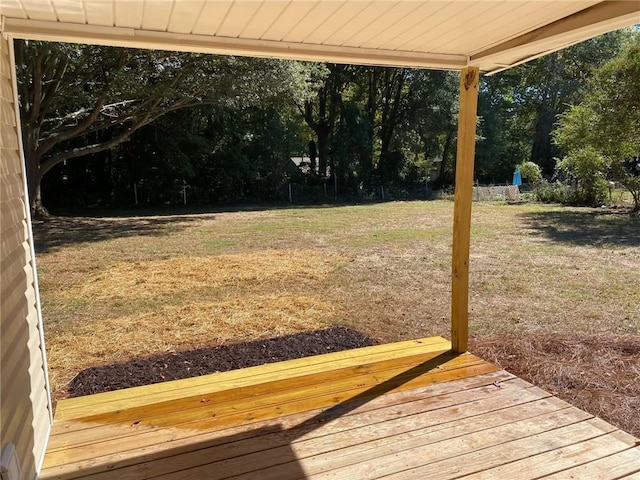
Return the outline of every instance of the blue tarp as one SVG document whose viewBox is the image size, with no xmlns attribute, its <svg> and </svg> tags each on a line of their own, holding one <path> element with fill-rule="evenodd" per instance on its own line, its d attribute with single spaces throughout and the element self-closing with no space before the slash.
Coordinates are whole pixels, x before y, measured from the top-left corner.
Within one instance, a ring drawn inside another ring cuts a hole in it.
<svg viewBox="0 0 640 480">
<path fill-rule="evenodd" d="M 513 181 L 512 184 L 517 186 L 522 185 L 522 180 L 521 176 L 520 167 L 516 165 L 513 177 Z"/>
</svg>

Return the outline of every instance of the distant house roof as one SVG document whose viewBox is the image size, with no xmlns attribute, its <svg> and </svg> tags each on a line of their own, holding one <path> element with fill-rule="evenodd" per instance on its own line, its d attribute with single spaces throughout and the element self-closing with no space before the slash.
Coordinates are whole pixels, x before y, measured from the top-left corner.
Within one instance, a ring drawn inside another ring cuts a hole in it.
<svg viewBox="0 0 640 480">
<path fill-rule="evenodd" d="M 291 157 L 290 162 L 286 171 L 291 174 L 296 173 L 296 171 L 300 172 L 306 175 L 310 174 L 312 171 L 312 164 L 310 156 L 298 156 L 296 157 Z M 319 166 L 317 158 L 316 160 L 313 171 L 315 174 L 319 174 Z M 329 166 L 327 166 L 326 172 L 325 176 L 329 176 L 331 172 Z"/>
</svg>

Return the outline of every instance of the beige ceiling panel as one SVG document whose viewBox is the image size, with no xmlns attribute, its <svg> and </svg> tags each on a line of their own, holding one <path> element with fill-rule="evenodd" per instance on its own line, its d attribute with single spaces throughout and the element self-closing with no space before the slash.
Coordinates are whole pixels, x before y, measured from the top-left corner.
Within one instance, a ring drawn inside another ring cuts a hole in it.
<svg viewBox="0 0 640 480">
<path fill-rule="evenodd" d="M 254 17 L 260 9 L 260 3 L 253 1 L 236 1 L 231 7 L 224 20 L 217 32 L 217 36 L 238 37 L 248 24 Z"/>
<path fill-rule="evenodd" d="M 473 36 L 481 41 L 481 33 L 474 29 L 477 21 L 482 22 L 481 18 L 485 18 L 490 15 L 495 13 L 496 9 L 505 4 L 499 4 L 495 2 L 478 1 L 473 3 L 469 2 L 460 2 L 467 5 L 460 12 L 446 20 L 441 24 L 427 30 L 422 34 L 403 44 L 401 48 L 412 51 L 420 50 L 427 45 L 430 51 L 437 52 L 442 52 L 442 45 L 446 45 L 446 39 L 467 35 Z"/>
<path fill-rule="evenodd" d="M 342 2 L 342 4 L 325 22 L 322 26 L 317 28 L 306 37 L 305 42 L 313 44 L 325 44 L 331 36 L 347 24 L 367 7 L 367 2 L 360 1 Z"/>
<path fill-rule="evenodd" d="M 52 3 L 48 0 L 22 0 L 23 9 L 26 13 L 29 19 L 51 21 L 58 21 Z"/>
<path fill-rule="evenodd" d="M 400 19 L 394 24 L 389 26 L 367 41 L 367 45 L 373 48 L 377 48 L 390 42 L 394 39 L 398 37 L 409 29 L 425 22 L 431 17 L 446 6 L 448 2 L 427 2 L 417 3 L 418 7 L 405 17 Z"/>
<path fill-rule="evenodd" d="M 55 0 L 55 9 L 57 17 L 60 22 L 73 23 L 86 23 L 86 17 L 82 0 Z"/>
<path fill-rule="evenodd" d="M 449 48 L 465 52 L 467 51 L 464 45 L 470 41 L 469 37 L 473 37 L 475 43 L 479 41 L 483 41 L 489 31 L 486 27 L 493 18 L 502 17 L 511 13 L 520 5 L 516 2 L 500 3 L 490 3 L 484 2 L 480 4 L 476 4 L 464 12 L 462 19 L 446 31 L 435 37 L 427 36 L 429 47 L 432 51 L 441 52 Z M 423 43 L 422 38 L 417 38 L 414 42 L 406 44 L 406 47 L 412 50 L 421 47 Z"/>
<path fill-rule="evenodd" d="M 419 2 L 399 2 L 384 14 L 368 24 L 361 30 L 344 41 L 344 45 L 370 47 L 372 41 L 375 44 L 378 37 L 386 32 L 391 32 L 396 35 L 404 31 L 403 22 L 418 10 L 421 5 Z"/>
<path fill-rule="evenodd" d="M 10 17 L 19 18 L 27 18 L 27 14 L 23 8 L 20 0 L 0 0 L 0 15 L 5 15 Z"/>
<path fill-rule="evenodd" d="M 173 9 L 175 0 L 168 0 L 152 1 L 146 0 L 142 22 L 142 29 L 153 31 L 166 31 L 168 26 Z M 117 0 L 120 2 L 123 0 Z"/>
<path fill-rule="evenodd" d="M 200 15 L 205 3 L 205 0 L 175 0 L 175 2 L 167 30 L 171 32 L 180 33 L 191 33 Z"/>
<path fill-rule="evenodd" d="M 468 44 L 466 48 L 470 55 L 494 46 L 562 18 L 579 10 L 587 8 L 600 2 L 602 0 L 558 1 L 554 2 L 534 0 L 525 6 L 520 7 L 509 19 L 501 18 L 495 19 L 487 28 L 487 34 L 483 43 L 485 46 L 479 48 L 478 44 Z"/>
<path fill-rule="evenodd" d="M 301 22 L 303 22 L 305 17 L 313 8 L 318 1 L 296 1 L 294 2 L 290 2 L 282 12 L 278 18 L 263 35 L 261 39 L 280 41 Z"/>
<path fill-rule="evenodd" d="M 84 6 L 86 15 L 87 23 L 104 26 L 111 26 L 115 25 L 115 7 L 114 0 L 84 0 Z"/>
<path fill-rule="evenodd" d="M 407 25 L 403 32 L 391 40 L 377 47 L 395 50 L 406 50 L 406 44 L 418 38 L 426 35 L 430 35 L 436 37 L 452 27 L 451 19 L 460 16 L 469 6 L 471 2 L 455 1 L 442 3 L 442 8 L 437 10 L 426 19 L 422 21 L 418 22 L 411 21 L 411 26 Z"/>
<path fill-rule="evenodd" d="M 331 45 L 345 45 L 347 40 L 355 36 L 366 28 L 371 23 L 387 14 L 398 2 L 371 2 L 359 14 L 352 18 L 349 22 L 334 33 L 324 43 Z"/>
<path fill-rule="evenodd" d="M 342 3 L 337 1 L 323 1 L 316 4 L 306 17 L 304 21 L 298 23 L 287 35 L 284 39 L 285 41 L 296 42 L 302 42 L 314 32 L 318 29 L 326 28 L 326 22 L 340 7 Z"/>
<path fill-rule="evenodd" d="M 263 35 L 280 16 L 286 7 L 288 3 L 287 1 L 277 1 L 276 0 L 266 3 L 261 3 L 260 7 L 256 13 L 247 24 L 241 34 L 243 38 L 261 39 Z"/>
<path fill-rule="evenodd" d="M 234 2 L 226 0 L 228 1 L 207 1 L 192 31 L 193 34 L 206 35 L 215 35 L 219 27 L 222 23 L 231 7 Z"/>
<path fill-rule="evenodd" d="M 142 27 L 145 4 L 145 0 L 128 0 L 125 2 L 118 0 L 114 0 L 115 25 L 119 27 L 133 28 L 138 29 Z"/>
</svg>

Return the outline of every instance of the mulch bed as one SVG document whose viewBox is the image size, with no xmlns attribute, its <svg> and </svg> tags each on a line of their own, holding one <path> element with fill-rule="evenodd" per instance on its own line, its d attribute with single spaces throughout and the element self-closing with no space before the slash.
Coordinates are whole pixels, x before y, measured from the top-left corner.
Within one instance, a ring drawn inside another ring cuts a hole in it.
<svg viewBox="0 0 640 480">
<path fill-rule="evenodd" d="M 144 358 L 137 358 L 127 362 L 88 368 L 79 373 L 71 382 L 68 389 L 68 397 L 74 397 L 204 375 L 216 372 L 226 371 L 326 353 L 374 345 L 379 342 L 358 331 L 342 327 L 334 327 L 327 329 L 229 345 L 224 345 L 181 352 L 176 352 Z"/>
</svg>

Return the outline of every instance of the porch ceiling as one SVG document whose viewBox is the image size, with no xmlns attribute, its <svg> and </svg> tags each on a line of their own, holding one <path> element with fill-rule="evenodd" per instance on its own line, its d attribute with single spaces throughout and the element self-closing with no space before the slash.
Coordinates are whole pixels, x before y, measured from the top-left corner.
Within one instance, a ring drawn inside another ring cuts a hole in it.
<svg viewBox="0 0 640 480">
<path fill-rule="evenodd" d="M 0 0 L 0 8 L 4 24 L 2 30 L 13 37 L 123 46 L 286 58 L 344 63 L 458 69 L 468 65 L 476 66 L 486 72 L 498 71 L 614 29 L 640 23 L 640 1 L 564 0 L 401 0 L 397 1 L 381 0 L 237 0 L 233 1 L 205 0 Z"/>
</svg>

